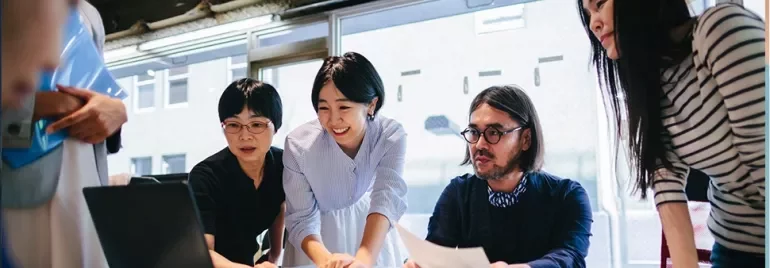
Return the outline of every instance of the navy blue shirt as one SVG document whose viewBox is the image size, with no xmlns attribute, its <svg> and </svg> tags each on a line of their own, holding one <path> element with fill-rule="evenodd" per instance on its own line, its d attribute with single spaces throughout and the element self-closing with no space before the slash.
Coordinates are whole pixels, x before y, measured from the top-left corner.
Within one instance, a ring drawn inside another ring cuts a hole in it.
<svg viewBox="0 0 770 268">
<path fill-rule="evenodd" d="M 560 178 L 544 172 L 531 172 L 524 183 L 527 190 L 518 196 L 518 200 L 514 205 L 506 207 L 496 207 L 491 205 L 489 200 L 488 183 L 472 174 L 467 174 L 453 179 L 440 196 L 429 222 L 427 240 L 436 244 L 449 247 L 482 247 L 491 263 L 501 261 L 511 264 L 525 263 L 533 268 L 558 267 L 586 267 L 585 258 L 588 252 L 590 232 L 592 221 L 592 211 L 586 191 L 578 182 Z"/>
</svg>

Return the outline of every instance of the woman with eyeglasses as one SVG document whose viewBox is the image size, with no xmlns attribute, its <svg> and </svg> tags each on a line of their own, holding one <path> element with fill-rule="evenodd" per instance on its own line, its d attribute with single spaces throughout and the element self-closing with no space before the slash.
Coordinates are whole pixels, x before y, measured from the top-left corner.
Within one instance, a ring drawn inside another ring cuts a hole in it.
<svg viewBox="0 0 770 268">
<path fill-rule="evenodd" d="M 219 100 L 219 118 L 228 146 L 199 163 L 189 173 L 189 183 L 194 192 L 197 204 L 204 227 L 205 239 L 215 267 L 255 267 L 255 255 L 260 249 L 256 238 L 267 229 L 271 245 L 266 262 L 259 263 L 256 267 L 275 267 L 282 250 L 284 226 L 284 201 L 285 197 L 282 184 L 283 166 L 282 162 L 283 150 L 271 146 L 274 135 L 282 125 L 282 102 L 276 89 L 270 85 L 250 78 L 244 78 L 234 82 L 225 89 Z"/>
<path fill-rule="evenodd" d="M 612 0 L 576 0 L 577 7 L 592 48 L 594 64 L 601 81 L 602 92 L 616 125 L 616 140 L 626 133 L 636 187 L 643 197 L 649 189 L 654 190 L 654 198 L 675 267 L 698 267 L 693 228 L 688 208 L 685 187 L 690 169 L 700 170 L 711 178 L 708 193 L 711 209 L 707 225 L 715 240 L 711 256 L 713 267 L 762 267 L 765 262 L 765 94 L 765 24 L 759 16 L 736 4 L 728 3 L 708 8 L 700 16 L 692 17 L 685 0 L 618 1 Z"/>
<path fill-rule="evenodd" d="M 286 140 L 284 159 L 284 187 L 287 199 L 286 223 L 289 241 L 283 263 L 284 267 L 400 267 L 407 257 L 394 226 L 405 212 L 407 207 L 406 197 L 407 187 L 403 177 L 406 148 L 406 134 L 400 123 L 377 114 L 385 100 L 383 83 L 373 65 L 362 55 L 351 52 L 340 56 L 329 57 L 325 60 L 316 76 L 311 95 L 312 104 L 317 112 L 318 119 L 302 125 L 290 133 Z"/>
</svg>

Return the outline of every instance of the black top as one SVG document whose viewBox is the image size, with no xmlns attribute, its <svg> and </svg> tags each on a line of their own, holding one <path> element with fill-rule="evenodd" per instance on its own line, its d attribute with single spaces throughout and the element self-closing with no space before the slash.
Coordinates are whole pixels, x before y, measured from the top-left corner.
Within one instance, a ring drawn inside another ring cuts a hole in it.
<svg viewBox="0 0 770 268">
<path fill-rule="evenodd" d="M 253 257 L 259 249 L 256 237 L 270 227 L 279 214 L 281 206 L 285 199 L 282 183 L 283 166 L 282 161 L 283 150 L 272 146 L 266 155 L 262 183 L 255 189 L 253 180 L 246 175 L 240 166 L 235 156 L 226 148 L 197 164 L 190 173 L 189 182 L 193 190 L 204 227 L 205 233 L 215 236 L 215 251 L 231 261 L 251 266 L 254 265 Z"/>
<path fill-rule="evenodd" d="M 453 179 L 441 195 L 429 222 L 427 240 L 443 246 L 464 248 L 471 247 L 482 247 L 491 263 L 501 261 L 511 264 L 525 263 L 533 268 L 552 267 L 585 267 L 592 221 L 592 211 L 587 193 L 579 183 L 568 179 L 562 179 L 544 172 L 532 172 L 526 181 L 526 191 L 520 194 L 517 204 L 504 208 L 493 207 L 490 203 L 487 183 L 474 175 L 468 174 Z"/>
</svg>

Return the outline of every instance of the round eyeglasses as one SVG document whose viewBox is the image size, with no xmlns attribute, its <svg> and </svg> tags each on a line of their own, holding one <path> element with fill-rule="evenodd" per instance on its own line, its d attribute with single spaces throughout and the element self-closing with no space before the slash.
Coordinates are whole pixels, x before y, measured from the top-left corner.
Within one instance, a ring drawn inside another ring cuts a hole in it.
<svg viewBox="0 0 770 268">
<path fill-rule="evenodd" d="M 245 125 L 237 122 L 223 122 L 222 126 L 225 132 L 231 134 L 237 134 L 245 127 L 247 131 L 253 134 L 260 134 L 265 131 L 268 127 L 269 122 L 251 122 Z"/>
<path fill-rule="evenodd" d="M 523 128 L 523 125 L 506 131 L 502 131 L 495 127 L 489 126 L 484 131 L 480 131 L 475 128 L 468 128 L 460 133 L 467 142 L 473 144 L 477 143 L 480 139 L 482 135 L 486 141 L 490 144 L 494 144 L 498 143 L 503 135 L 519 130 Z"/>
</svg>

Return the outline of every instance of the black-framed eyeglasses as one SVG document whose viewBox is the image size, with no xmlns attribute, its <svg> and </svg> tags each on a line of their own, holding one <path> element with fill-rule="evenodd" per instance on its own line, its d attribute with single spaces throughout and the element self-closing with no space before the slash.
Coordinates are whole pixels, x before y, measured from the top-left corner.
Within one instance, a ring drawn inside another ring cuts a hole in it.
<svg viewBox="0 0 770 268">
<path fill-rule="evenodd" d="M 477 128 L 468 128 L 460 133 L 467 142 L 473 144 L 477 143 L 482 135 L 488 144 L 495 144 L 499 142 L 502 136 L 524 128 L 524 126 L 520 126 L 506 131 L 502 131 L 495 127 L 491 126 L 480 132 Z"/>
<path fill-rule="evenodd" d="M 253 134 L 260 134 L 264 132 L 268 127 L 269 122 L 251 122 L 245 125 L 237 122 L 223 122 L 222 126 L 225 132 L 231 134 L 237 134 L 245 127 L 247 131 Z"/>
</svg>

